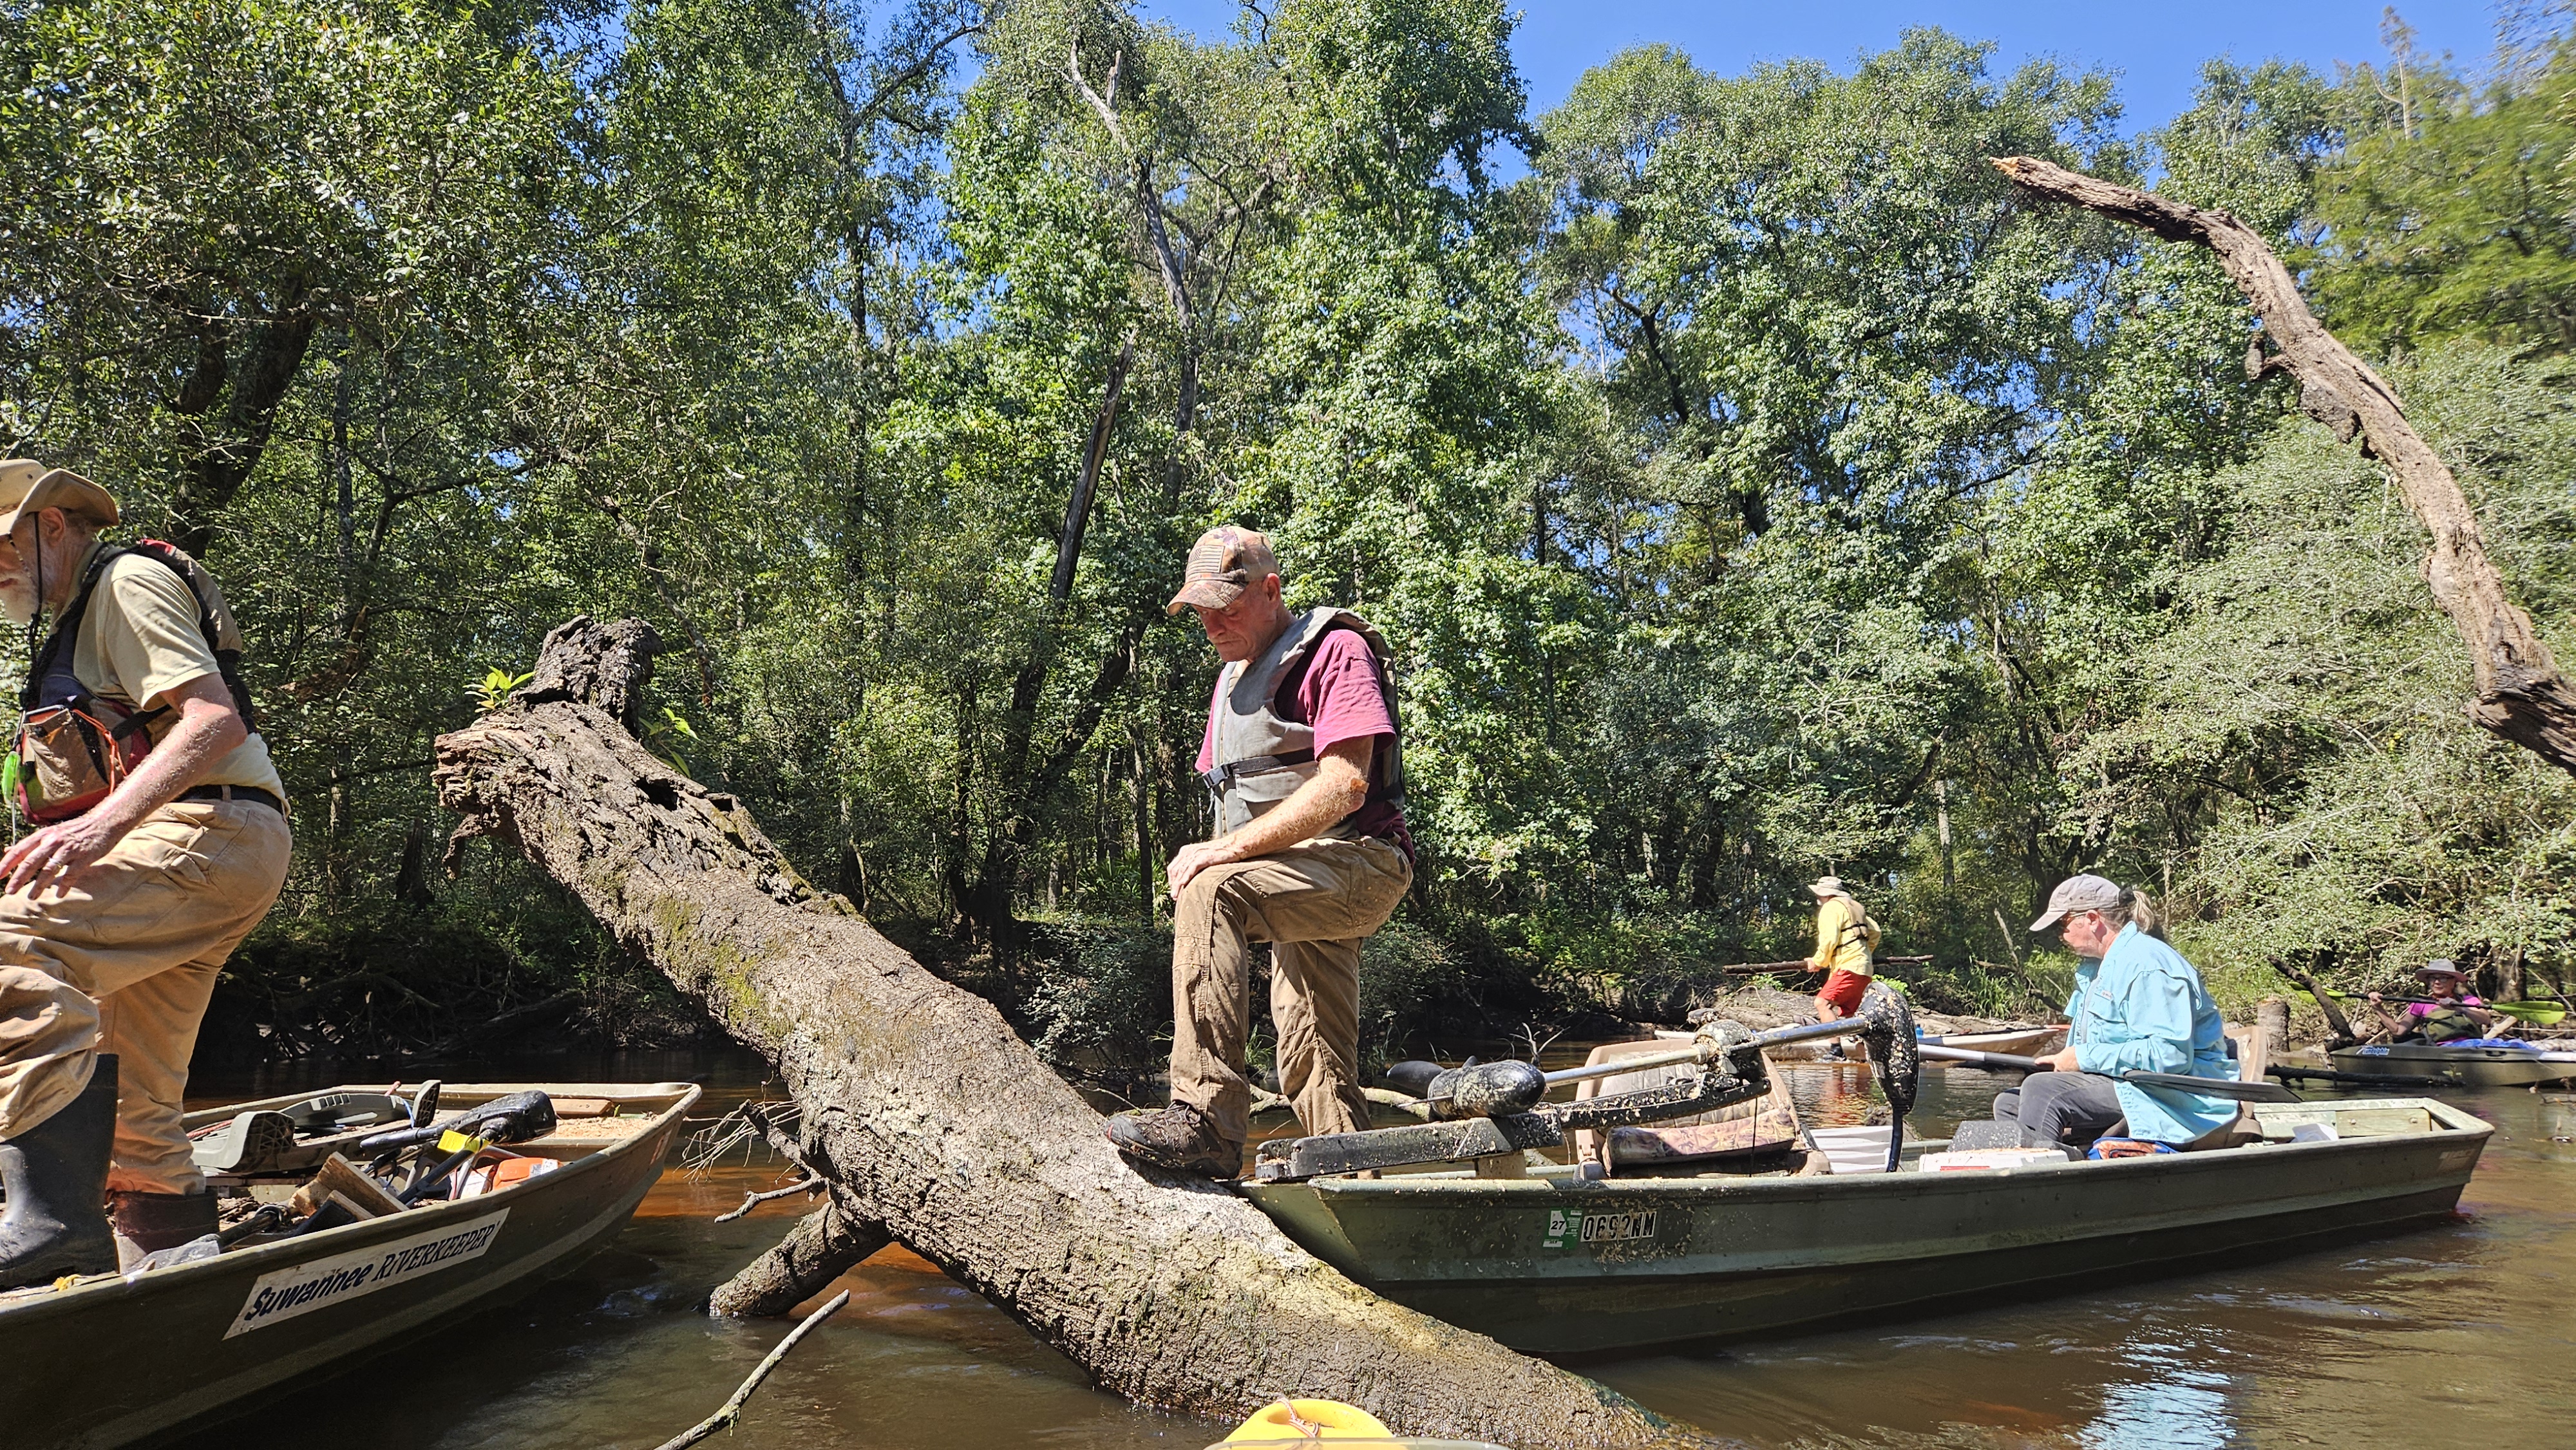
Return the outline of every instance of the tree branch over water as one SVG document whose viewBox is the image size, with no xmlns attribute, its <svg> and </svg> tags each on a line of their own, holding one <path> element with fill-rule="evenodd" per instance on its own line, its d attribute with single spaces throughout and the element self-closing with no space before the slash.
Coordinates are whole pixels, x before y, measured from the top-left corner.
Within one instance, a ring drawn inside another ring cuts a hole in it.
<svg viewBox="0 0 2576 1450">
<path fill-rule="evenodd" d="M 2078 206 L 2148 230 L 2167 240 L 2207 245 L 2251 303 L 2279 355 L 2266 358 L 2258 341 L 2246 360 L 2251 374 L 2282 366 L 2301 384 L 2301 408 L 2349 442 L 2358 433 L 2366 454 L 2387 464 L 2410 508 L 2433 536 L 2423 572 L 2432 593 L 2469 648 L 2478 696 L 2465 709 L 2474 723 L 2570 771 L 2576 771 L 2576 696 L 2525 612 L 2511 602 L 2485 546 L 2477 516 L 2448 465 L 2409 424 L 2394 389 L 2319 322 L 2303 300 L 2292 277 L 2258 232 L 2226 211 L 2204 209 L 2076 172 L 2038 158 L 2019 156 L 1992 159 L 2012 181 L 2038 197 Z"/>
</svg>

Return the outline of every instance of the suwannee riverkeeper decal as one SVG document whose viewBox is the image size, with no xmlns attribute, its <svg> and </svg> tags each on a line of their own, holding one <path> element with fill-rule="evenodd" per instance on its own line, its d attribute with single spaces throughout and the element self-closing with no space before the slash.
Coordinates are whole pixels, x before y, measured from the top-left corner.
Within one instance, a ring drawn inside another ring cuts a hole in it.
<svg viewBox="0 0 2576 1450">
<path fill-rule="evenodd" d="M 509 1212 L 504 1208 L 465 1223 L 431 1230 L 386 1244 L 308 1262 L 263 1275 L 256 1281 L 225 1338 L 280 1322 L 480 1257 L 492 1244 Z"/>
</svg>

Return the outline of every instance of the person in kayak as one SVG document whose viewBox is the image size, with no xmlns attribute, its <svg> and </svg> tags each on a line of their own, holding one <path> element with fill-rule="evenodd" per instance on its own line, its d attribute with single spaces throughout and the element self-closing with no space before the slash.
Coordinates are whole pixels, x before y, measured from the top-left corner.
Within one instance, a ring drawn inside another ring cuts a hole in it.
<svg viewBox="0 0 2576 1450">
<path fill-rule="evenodd" d="M 2379 1023 L 2375 1029 L 2365 1034 L 2365 1040 L 2378 1042 L 2405 1041 L 2437 1044 L 2485 1037 L 2504 1016 L 2486 1010 L 2482 999 L 2466 991 L 2465 976 L 2450 959 L 2435 959 L 2415 972 L 2430 1000 L 2399 1002 L 2393 1012 L 2378 992 L 2368 993 L 2367 1000 Z"/>
<path fill-rule="evenodd" d="M 71 471 L 0 459 L 0 608 L 31 632 L 43 614 L 55 621 L 29 668 L 16 747 L 0 776 L 30 830 L 0 857 L 0 1177 L 9 1198 L 0 1225 L 0 1289 L 118 1268 L 119 1251 L 170 1247 L 215 1231 L 216 1215 L 181 1123 L 190 1054 L 220 966 L 280 894 L 291 851 L 283 791 L 239 680 L 240 635 L 216 585 L 184 552 L 156 541 L 110 547 L 97 536 L 120 515 L 108 491 Z"/>
<path fill-rule="evenodd" d="M 1829 973 L 1815 1000 L 1818 1021 L 1836 1021 L 1854 1014 L 1871 981 L 1875 951 L 1881 939 L 1880 929 L 1837 876 L 1825 875 L 1807 887 L 1819 900 L 1816 928 L 1816 950 L 1806 962 L 1811 970 Z"/>
<path fill-rule="evenodd" d="M 2031 932 L 2057 931 L 2079 964 L 2068 1006 L 2068 1048 L 2039 1060 L 2054 1070 L 2029 1076 L 2018 1091 L 1999 1094 L 1993 1109 L 1995 1120 L 2018 1124 L 2024 1146 L 2088 1146 L 2103 1137 L 2124 1137 L 2181 1148 L 2230 1127 L 2238 1109 L 2232 1100 L 2115 1080 L 2116 1073 L 2143 1071 L 2224 1079 L 2234 1076 L 2225 1048 L 2222 1019 L 2196 968 L 2156 934 L 2157 922 L 2147 895 L 2086 873 L 2060 883 Z"/>
<path fill-rule="evenodd" d="M 1271 1005 L 1281 1088 L 1308 1134 L 1360 1131 L 1369 1124 L 1358 1075 L 1358 969 L 1362 942 L 1384 924 L 1412 882 L 1413 850 L 1404 814 L 1401 745 L 1384 641 L 1360 616 L 1331 606 L 1293 614 L 1284 603 L 1278 562 L 1267 537 L 1253 530 L 1220 526 L 1197 539 L 1169 614 L 1193 608 L 1222 661 L 1197 766 L 1215 798 L 1217 835 L 1176 852 L 1166 872 L 1175 903 L 1174 1027 L 1168 1108 L 1113 1117 L 1106 1134 L 1124 1153 L 1169 1168 L 1228 1179 L 1238 1176 L 1249 1127 L 1250 1089 L 1244 1062 L 1254 942 L 1272 943 Z"/>
</svg>

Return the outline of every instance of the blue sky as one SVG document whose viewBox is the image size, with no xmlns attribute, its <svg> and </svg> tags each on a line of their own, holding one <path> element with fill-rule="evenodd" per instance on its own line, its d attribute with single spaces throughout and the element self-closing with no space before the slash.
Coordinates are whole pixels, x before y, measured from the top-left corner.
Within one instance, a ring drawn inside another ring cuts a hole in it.
<svg viewBox="0 0 2576 1450">
<path fill-rule="evenodd" d="M 1750 5 L 1729 0 L 1525 0 L 1514 52 L 1531 92 L 1534 116 L 1561 101 L 1583 70 L 1632 45 L 1660 41 L 1676 45 L 1706 69 L 1732 74 L 1757 61 L 1811 56 L 1844 66 L 1860 51 L 1886 49 L 1907 26 L 1928 24 L 1999 44 L 1999 70 L 2036 54 L 2118 70 L 2127 131 L 2159 124 L 2186 106 L 2199 64 L 2222 54 L 2246 63 L 2277 56 L 2306 62 L 2331 75 L 2333 62 L 2378 61 L 2382 0 L 2155 0 L 2141 5 L 2025 0 L 1792 0 Z M 2427 52 L 2453 51 L 2466 62 L 2482 62 L 2492 46 L 2493 11 L 2483 3 L 2444 2 L 2398 6 Z M 1215 39 L 1228 34 L 1238 10 L 1230 0 L 1143 0 L 1142 12 Z"/>
</svg>

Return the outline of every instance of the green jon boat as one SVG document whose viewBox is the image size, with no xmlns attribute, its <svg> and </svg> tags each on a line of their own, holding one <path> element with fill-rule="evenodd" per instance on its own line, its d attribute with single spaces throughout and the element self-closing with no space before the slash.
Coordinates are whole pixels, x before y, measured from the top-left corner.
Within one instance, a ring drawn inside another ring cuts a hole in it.
<svg viewBox="0 0 2576 1450">
<path fill-rule="evenodd" d="M 1530 1167 L 1521 1179 L 1453 1171 L 1243 1183 L 1238 1189 L 1309 1251 L 1387 1297 L 1526 1351 L 1570 1354 L 1766 1332 L 1830 1321 L 1905 1313 L 2055 1287 L 2069 1289 L 2183 1269 L 2220 1257 L 2290 1252 L 2320 1240 L 2440 1220 L 2451 1214 L 2492 1130 L 2478 1118 L 2428 1098 L 2250 1105 L 2244 1126 L 2260 1137 L 2239 1147 L 2106 1161 L 2034 1161 L 2004 1169 L 1920 1172 L 1922 1154 L 1946 1144 L 1909 1145 L 1901 1171 L 1847 1176 L 1729 1175 L 1588 1177 L 1581 1167 Z"/>
<path fill-rule="evenodd" d="M 510 1145 L 518 1156 L 554 1159 L 560 1166 L 507 1187 L 289 1237 L 254 1238 L 213 1257 L 127 1275 L 105 1274 L 0 1298 L 0 1442 L 12 1447 L 110 1447 L 157 1443 L 243 1411 L 276 1394 L 339 1373 L 371 1355 L 496 1306 L 572 1268 L 621 1230 L 658 1176 L 683 1114 L 701 1092 L 693 1083 L 448 1085 L 440 1102 L 454 1109 L 541 1087 L 567 1112 L 546 1136 Z M 250 1109 L 284 1109 L 316 1098 L 310 1092 L 188 1115 L 190 1128 L 206 1128 Z M 332 1090 L 376 1097 L 362 1087 Z"/>
</svg>

